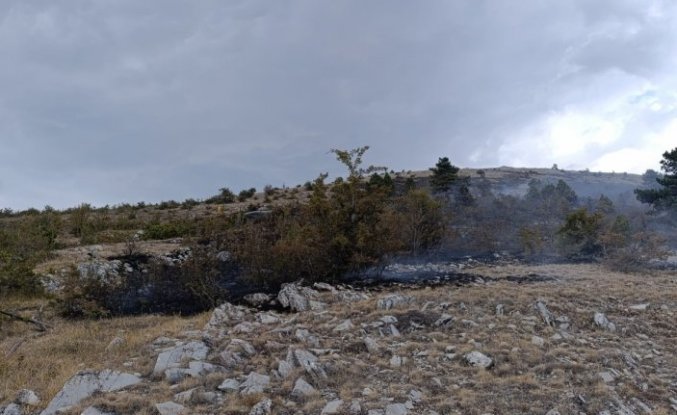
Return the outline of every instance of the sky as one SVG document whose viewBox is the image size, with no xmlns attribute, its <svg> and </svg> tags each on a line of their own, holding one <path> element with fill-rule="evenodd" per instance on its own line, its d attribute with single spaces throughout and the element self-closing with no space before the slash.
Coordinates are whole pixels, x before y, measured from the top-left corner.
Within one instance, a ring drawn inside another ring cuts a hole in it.
<svg viewBox="0 0 677 415">
<path fill-rule="evenodd" d="M 565 169 L 643 173 L 648 168 L 658 169 L 662 152 L 677 146 L 677 2 L 622 0 L 428 0 L 422 3 L 403 0 L 278 1 L 190 0 L 1 0 L 0 5 L 0 207 L 19 209 L 49 205 L 63 209 L 86 201 L 95 205 L 208 197 L 224 186 L 236 191 L 251 187 L 297 185 L 324 172 L 343 173 L 329 150 L 370 145 L 364 162 L 397 170 L 426 170 L 444 155 L 461 167 L 549 167 L 555 164 Z"/>
</svg>

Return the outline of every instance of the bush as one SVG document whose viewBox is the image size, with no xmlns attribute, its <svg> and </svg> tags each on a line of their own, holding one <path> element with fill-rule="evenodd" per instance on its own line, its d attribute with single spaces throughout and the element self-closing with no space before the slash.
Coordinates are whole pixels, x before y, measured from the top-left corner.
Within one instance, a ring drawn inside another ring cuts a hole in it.
<svg viewBox="0 0 677 415">
<path fill-rule="evenodd" d="M 238 200 L 239 202 L 243 202 L 250 198 L 254 196 L 256 192 L 256 188 L 251 188 L 247 190 L 242 190 L 238 195 Z"/>
<path fill-rule="evenodd" d="M 145 226 L 143 230 L 143 239 L 148 240 L 155 240 L 168 239 L 187 236 L 192 229 L 188 223 L 181 221 L 173 221 L 171 222 L 161 223 L 157 222 L 151 223 Z"/>
</svg>

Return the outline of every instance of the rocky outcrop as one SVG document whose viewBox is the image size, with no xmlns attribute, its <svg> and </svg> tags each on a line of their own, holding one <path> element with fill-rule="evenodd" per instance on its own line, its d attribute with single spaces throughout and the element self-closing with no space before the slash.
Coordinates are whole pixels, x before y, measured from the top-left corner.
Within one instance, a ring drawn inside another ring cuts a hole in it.
<svg viewBox="0 0 677 415">
<path fill-rule="evenodd" d="M 326 308 L 326 304 L 316 300 L 319 294 L 318 292 L 310 288 L 302 286 L 298 283 L 291 283 L 287 284 L 283 284 L 281 289 L 278 294 L 277 299 L 278 301 L 283 307 L 291 309 L 293 311 L 300 312 L 312 310 L 322 310 Z"/>
</svg>

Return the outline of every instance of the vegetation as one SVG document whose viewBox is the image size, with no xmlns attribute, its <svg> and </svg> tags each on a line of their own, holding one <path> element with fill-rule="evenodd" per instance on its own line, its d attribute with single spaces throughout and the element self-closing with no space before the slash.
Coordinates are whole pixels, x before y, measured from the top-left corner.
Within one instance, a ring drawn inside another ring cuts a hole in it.
<svg viewBox="0 0 677 415">
<path fill-rule="evenodd" d="M 449 190 L 458 178 L 458 173 L 460 169 L 456 166 L 452 165 L 448 157 L 443 157 L 438 160 L 434 168 L 430 168 L 432 175 L 430 179 L 431 187 L 434 193 L 443 193 Z"/>
<path fill-rule="evenodd" d="M 638 200 L 644 203 L 650 204 L 656 210 L 665 210 L 673 212 L 677 212 L 677 146 L 674 150 L 664 152 L 661 162 L 661 168 L 664 172 L 663 177 L 656 175 L 655 180 L 659 188 L 639 189 L 635 191 Z"/>
</svg>

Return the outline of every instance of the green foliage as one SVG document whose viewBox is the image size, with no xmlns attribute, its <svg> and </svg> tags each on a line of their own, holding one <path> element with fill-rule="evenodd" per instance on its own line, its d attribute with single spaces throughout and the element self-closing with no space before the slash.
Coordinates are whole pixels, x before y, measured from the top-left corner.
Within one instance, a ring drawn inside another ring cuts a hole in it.
<svg viewBox="0 0 677 415">
<path fill-rule="evenodd" d="M 561 239 L 561 246 L 565 254 L 571 258 L 592 258 L 599 257 L 603 252 L 602 246 L 599 239 L 602 230 L 603 222 L 602 223 L 603 216 L 599 213 L 589 213 L 585 207 L 574 211 L 567 216 L 563 225 L 558 231 L 558 235 Z"/>
<path fill-rule="evenodd" d="M 658 188 L 640 189 L 635 190 L 636 197 L 640 202 L 650 204 L 656 210 L 664 210 L 677 212 L 677 146 L 674 150 L 664 152 L 661 162 L 661 168 L 665 174 L 661 177 L 656 177 L 655 180 L 659 186 Z"/>
<path fill-rule="evenodd" d="M 239 202 L 243 202 L 250 198 L 254 196 L 256 192 L 256 188 L 251 188 L 247 190 L 242 190 L 238 195 L 238 200 Z"/>
<path fill-rule="evenodd" d="M 434 193 L 443 193 L 449 190 L 458 178 L 459 168 L 451 164 L 448 157 L 441 157 L 434 167 L 429 169 L 432 173 L 430 180 L 431 187 Z"/>
<path fill-rule="evenodd" d="M 185 221 L 171 221 L 169 222 L 152 222 L 146 225 L 143 230 L 143 238 L 146 240 L 155 240 L 168 239 L 186 236 L 191 232 L 191 225 Z"/>
</svg>

